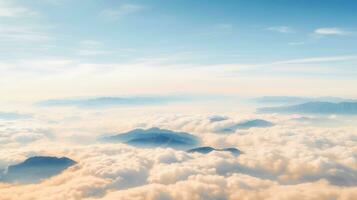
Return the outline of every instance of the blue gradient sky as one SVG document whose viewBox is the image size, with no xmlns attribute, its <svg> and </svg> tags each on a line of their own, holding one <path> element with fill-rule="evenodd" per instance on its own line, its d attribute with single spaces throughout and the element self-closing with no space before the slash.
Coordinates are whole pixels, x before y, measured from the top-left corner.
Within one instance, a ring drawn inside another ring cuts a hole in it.
<svg viewBox="0 0 357 200">
<path fill-rule="evenodd" d="M 16 0 L 12 1 L 0 0 L 0 68 L 3 82 L 0 91 L 2 95 L 10 91 L 13 95 L 7 99 L 37 99 L 78 95 L 160 94 L 181 92 L 196 93 L 220 93 L 256 95 L 278 94 L 283 95 L 332 95 L 356 97 L 357 93 L 351 89 L 357 84 L 357 25 L 356 18 L 357 2 L 352 0 L 299 0 L 259 0 L 242 1 L 236 0 L 217 1 L 159 0 L 104 0 L 73 1 L 67 0 Z"/>
</svg>

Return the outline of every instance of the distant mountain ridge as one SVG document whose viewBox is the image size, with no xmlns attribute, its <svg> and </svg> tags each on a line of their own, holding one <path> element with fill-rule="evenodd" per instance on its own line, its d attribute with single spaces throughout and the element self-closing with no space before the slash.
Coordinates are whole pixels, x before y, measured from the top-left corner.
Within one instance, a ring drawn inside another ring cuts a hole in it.
<svg viewBox="0 0 357 200">
<path fill-rule="evenodd" d="M 177 96 L 150 96 L 124 97 L 106 96 L 101 97 L 93 97 L 81 98 L 59 99 L 54 99 L 41 101 L 35 104 L 38 106 L 46 106 L 44 107 L 53 106 L 73 106 L 85 108 L 106 107 L 124 105 L 154 105 L 158 104 L 174 102 L 187 100 L 188 98 Z"/>
<path fill-rule="evenodd" d="M 249 120 L 241 122 L 238 123 L 230 126 L 217 129 L 215 132 L 222 133 L 232 133 L 236 131 L 236 130 L 243 129 L 258 128 L 262 128 L 274 126 L 274 123 L 261 119 L 251 119 L 253 120 Z"/>
<path fill-rule="evenodd" d="M 348 102 L 357 102 L 357 100 L 355 99 L 348 99 L 337 97 L 327 97 L 329 96 L 323 97 L 308 97 L 290 96 L 264 96 L 260 97 L 257 97 L 252 100 L 258 103 L 278 104 L 300 104 L 310 102 L 329 102 L 333 103 Z"/>
<path fill-rule="evenodd" d="M 261 113 L 285 113 L 289 114 L 293 113 L 300 114 L 330 114 L 351 115 L 357 115 L 357 102 L 342 102 L 338 103 L 326 102 L 308 102 L 306 103 L 289 106 L 283 106 L 271 107 L 259 108 L 257 111 Z"/>
<path fill-rule="evenodd" d="M 67 168 L 77 163 L 76 162 L 66 157 L 56 158 L 58 157 L 40 156 L 34 156 L 36 157 L 31 157 L 22 162 L 18 164 L 9 166 L 5 172 L 0 176 L 0 182 L 21 183 L 31 183 L 38 182 L 44 179 L 58 174 Z"/>
<path fill-rule="evenodd" d="M 154 127 L 149 129 L 135 129 L 131 131 L 124 133 L 111 136 L 103 138 L 102 140 L 108 142 L 121 142 L 136 146 L 149 147 L 165 147 L 182 148 L 187 147 L 194 146 L 200 143 L 199 139 L 195 136 L 188 133 L 182 132 L 176 132 L 169 130 Z"/>
<path fill-rule="evenodd" d="M 207 154 L 213 151 L 218 151 L 229 152 L 233 154 L 234 155 L 240 155 L 242 152 L 236 148 L 229 148 L 217 149 L 212 147 L 206 146 L 202 146 L 204 147 L 199 147 L 188 150 L 186 151 L 189 153 L 198 153 Z"/>
</svg>

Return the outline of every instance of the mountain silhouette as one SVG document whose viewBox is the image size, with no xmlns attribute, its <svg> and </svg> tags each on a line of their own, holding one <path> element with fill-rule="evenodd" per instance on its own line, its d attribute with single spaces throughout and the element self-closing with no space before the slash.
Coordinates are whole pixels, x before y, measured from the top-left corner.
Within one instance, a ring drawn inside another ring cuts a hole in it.
<svg viewBox="0 0 357 200">
<path fill-rule="evenodd" d="M 76 162 L 66 157 L 56 158 L 58 157 L 38 156 L 34 156 L 36 157 L 31 157 L 22 162 L 18 164 L 9 166 L 2 175 L 0 175 L 0 182 L 19 183 L 34 183 L 58 174 L 67 168 L 77 163 Z"/>
<path fill-rule="evenodd" d="M 241 129 L 259 128 L 269 127 L 274 126 L 274 124 L 268 121 L 260 119 L 252 119 L 254 120 L 249 120 L 241 122 L 238 123 L 227 127 L 217 129 L 215 132 L 222 133 L 234 133 L 236 130 Z"/>
<path fill-rule="evenodd" d="M 280 113 L 295 114 L 293 113 L 300 114 L 331 114 L 352 115 L 357 115 L 357 102 L 343 102 L 339 103 L 323 102 L 308 102 L 306 103 L 289 106 L 267 107 L 258 109 L 258 112 L 265 113 Z"/>
<path fill-rule="evenodd" d="M 180 148 L 191 147 L 195 146 L 200 143 L 197 137 L 185 132 L 175 132 L 170 130 L 160 129 L 155 127 L 148 129 L 135 129 L 131 131 L 124 133 L 107 137 L 106 136 L 103 140 L 107 142 L 121 142 L 136 146 L 145 147 L 165 147 Z"/>
<path fill-rule="evenodd" d="M 204 147 L 199 147 L 188 150 L 186 151 L 189 153 L 196 153 L 196 152 L 198 153 L 207 154 L 213 151 L 224 151 L 229 152 L 235 155 L 237 155 L 241 154 L 241 151 L 236 148 L 229 148 L 217 149 L 212 147 L 206 146 L 202 146 Z"/>
</svg>

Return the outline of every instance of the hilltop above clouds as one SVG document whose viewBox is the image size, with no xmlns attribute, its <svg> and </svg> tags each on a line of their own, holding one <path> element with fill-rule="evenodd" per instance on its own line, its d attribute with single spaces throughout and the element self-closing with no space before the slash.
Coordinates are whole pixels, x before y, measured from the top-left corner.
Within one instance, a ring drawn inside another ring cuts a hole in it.
<svg viewBox="0 0 357 200">
<path fill-rule="evenodd" d="M 50 177 L 57 175 L 67 168 L 77 163 L 69 158 L 63 157 L 59 158 L 55 157 L 41 156 L 34 156 L 36 157 L 31 157 L 22 162 L 18 164 L 9 166 L 2 175 L 0 173 L 0 182 L 17 183 L 35 183 Z"/>
<path fill-rule="evenodd" d="M 126 133 L 116 135 L 103 138 L 104 141 L 111 142 L 121 142 L 140 147 L 164 147 L 181 148 L 185 148 L 194 146 L 199 144 L 199 139 L 195 136 L 188 133 L 180 132 L 176 132 L 164 129 L 160 129 L 156 127 L 144 130 L 145 129 L 135 129 Z"/>
</svg>

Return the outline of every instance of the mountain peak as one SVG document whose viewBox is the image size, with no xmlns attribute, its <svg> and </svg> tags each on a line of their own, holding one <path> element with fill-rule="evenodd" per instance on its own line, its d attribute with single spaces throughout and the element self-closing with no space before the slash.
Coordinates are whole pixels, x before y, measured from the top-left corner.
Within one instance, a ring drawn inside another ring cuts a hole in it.
<svg viewBox="0 0 357 200">
<path fill-rule="evenodd" d="M 111 142 L 121 142 L 132 145 L 136 146 L 145 147 L 163 147 L 182 148 L 187 147 L 194 146 L 199 143 L 199 139 L 195 136 L 188 133 L 182 132 L 177 132 L 165 129 L 161 129 L 157 127 L 153 127 L 148 129 L 134 129 L 128 132 L 111 136 L 104 138 L 104 141 Z"/>
<path fill-rule="evenodd" d="M 29 158 L 22 162 L 18 164 L 9 166 L 5 172 L 0 177 L 0 181 L 6 182 L 31 183 L 38 182 L 44 179 L 58 174 L 72 165 L 76 164 L 76 162 L 66 157 L 62 157 L 58 158 L 59 157 L 41 156 L 35 156 Z"/>
<path fill-rule="evenodd" d="M 229 148 L 225 148 L 219 149 L 208 146 L 201 146 L 203 147 L 199 147 L 187 150 L 188 153 L 198 153 L 207 154 L 213 151 L 218 151 L 229 152 L 233 154 L 234 155 L 240 155 L 242 152 L 236 148 L 231 147 Z"/>
</svg>

